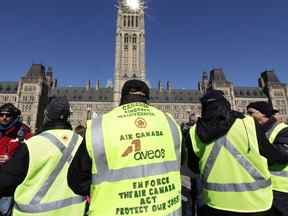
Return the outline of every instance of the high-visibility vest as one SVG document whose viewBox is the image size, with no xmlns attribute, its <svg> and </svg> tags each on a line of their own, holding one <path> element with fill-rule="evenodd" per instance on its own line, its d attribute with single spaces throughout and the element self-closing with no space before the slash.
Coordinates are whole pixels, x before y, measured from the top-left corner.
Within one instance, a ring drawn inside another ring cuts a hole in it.
<svg viewBox="0 0 288 216">
<path fill-rule="evenodd" d="M 274 164 L 269 166 L 270 174 L 271 172 L 272 184 L 273 190 L 277 191 L 284 192 L 288 193 L 288 164 Z M 279 132 L 288 127 L 288 125 L 284 123 L 275 123 L 271 128 L 271 129 L 266 132 L 266 135 L 269 140 L 270 143 L 273 144 Z"/>
<path fill-rule="evenodd" d="M 181 193 L 180 170 L 180 156 L 181 132 L 179 127 L 172 117 L 149 105 L 142 103 L 131 103 L 116 108 L 110 112 L 102 116 L 93 119 L 87 123 L 86 142 L 87 149 L 93 163 L 92 170 L 91 201 L 88 215 L 103 216 L 131 215 L 144 216 L 157 216 L 162 215 L 177 216 L 181 216 Z"/>
<path fill-rule="evenodd" d="M 59 129 L 55 130 L 49 130 L 31 138 L 26 142 L 29 153 L 29 165 L 28 172 L 25 179 L 17 188 L 14 195 L 15 201 L 15 205 L 13 211 L 13 216 L 29 216 L 33 215 L 42 216 L 79 216 L 84 215 L 85 205 L 84 198 L 75 194 L 69 187 L 67 181 L 67 175 L 69 166 L 79 146 L 82 141 L 82 137 L 70 130 Z"/>
<path fill-rule="evenodd" d="M 239 212 L 260 212 L 270 209 L 272 202 L 272 193 L 271 180 L 266 158 L 262 157 L 259 153 L 258 144 L 254 120 L 250 116 L 243 119 L 236 119 L 234 123 L 226 135 L 210 143 L 203 143 L 198 136 L 196 132 L 196 126 L 190 129 L 190 133 L 193 149 L 196 155 L 200 158 L 199 165 L 203 186 L 203 196 L 205 204 L 213 208 L 226 211 Z"/>
</svg>

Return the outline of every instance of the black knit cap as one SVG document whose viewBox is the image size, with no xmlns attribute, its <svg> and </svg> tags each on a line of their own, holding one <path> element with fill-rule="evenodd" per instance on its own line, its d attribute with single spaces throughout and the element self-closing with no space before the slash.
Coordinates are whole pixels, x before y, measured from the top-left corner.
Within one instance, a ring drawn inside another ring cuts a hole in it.
<svg viewBox="0 0 288 216">
<path fill-rule="evenodd" d="M 255 108 L 253 109 L 257 110 L 263 114 L 268 117 L 270 117 L 275 114 L 279 112 L 278 110 L 273 109 L 272 104 L 264 101 L 256 101 L 258 102 L 254 102 L 250 103 L 247 107 L 247 111 L 250 108 Z"/>
<path fill-rule="evenodd" d="M 68 99 L 65 97 L 52 97 L 50 101 L 46 107 L 45 112 L 45 116 L 46 120 L 50 121 L 59 120 L 67 120 L 70 114 L 70 107 Z"/>
<path fill-rule="evenodd" d="M 21 113 L 22 112 L 11 103 L 6 103 L 4 104 L 0 107 L 0 113 L 8 113 L 15 117 L 19 116 Z"/>
<path fill-rule="evenodd" d="M 223 91 L 219 90 L 210 90 L 205 94 L 204 95 L 204 96 L 200 98 L 200 101 L 202 105 L 205 105 L 212 102 L 221 101 L 226 101 L 226 97 L 225 99 Z"/>
<path fill-rule="evenodd" d="M 124 96 L 131 95 L 141 95 L 145 97 L 147 98 L 145 99 L 149 99 L 149 88 L 145 82 L 141 80 L 132 79 L 134 80 L 130 80 L 126 81 L 122 89 L 121 95 L 122 99 Z"/>
</svg>

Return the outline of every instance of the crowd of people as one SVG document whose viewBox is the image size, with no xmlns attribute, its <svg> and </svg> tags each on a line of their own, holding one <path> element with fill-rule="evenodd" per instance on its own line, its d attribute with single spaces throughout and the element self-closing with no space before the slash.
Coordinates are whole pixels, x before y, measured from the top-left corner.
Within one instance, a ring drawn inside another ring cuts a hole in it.
<svg viewBox="0 0 288 216">
<path fill-rule="evenodd" d="M 190 115 L 189 121 L 180 126 L 169 113 L 165 113 L 148 104 L 150 91 L 145 82 L 136 79 L 127 81 L 122 88 L 120 105 L 104 115 L 96 115 L 83 126 L 79 126 L 73 129 L 69 121 L 70 105 L 66 97 L 52 97 L 45 110 L 43 123 L 33 136 L 29 128 L 21 120 L 21 111 L 12 104 L 5 104 L 0 107 L 0 216 L 26 216 L 30 215 L 45 216 L 79 216 L 83 215 L 100 216 L 130 215 L 151 216 L 288 216 L 288 125 L 278 119 L 277 112 L 269 102 L 252 102 L 247 107 L 247 114 L 234 111 L 222 91 L 211 89 L 200 98 L 201 106 L 201 116 L 197 119 L 195 115 Z"/>
</svg>

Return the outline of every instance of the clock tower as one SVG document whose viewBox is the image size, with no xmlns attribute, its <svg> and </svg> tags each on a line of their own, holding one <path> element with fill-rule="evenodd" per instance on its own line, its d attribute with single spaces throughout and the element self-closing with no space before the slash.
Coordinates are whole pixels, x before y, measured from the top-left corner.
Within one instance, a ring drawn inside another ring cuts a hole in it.
<svg viewBox="0 0 288 216">
<path fill-rule="evenodd" d="M 145 42 L 144 7 L 144 0 L 118 0 L 118 4 L 116 38 L 115 64 L 114 87 L 114 101 L 115 105 L 118 105 L 120 100 L 122 85 L 123 87 L 124 82 L 130 79 L 139 79 L 145 81 L 146 77 L 145 64 Z"/>
</svg>

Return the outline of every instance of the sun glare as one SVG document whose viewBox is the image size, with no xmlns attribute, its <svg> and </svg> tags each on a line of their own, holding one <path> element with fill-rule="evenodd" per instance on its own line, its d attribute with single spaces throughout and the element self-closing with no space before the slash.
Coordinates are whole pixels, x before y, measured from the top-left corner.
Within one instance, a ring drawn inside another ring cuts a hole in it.
<svg viewBox="0 0 288 216">
<path fill-rule="evenodd" d="M 126 0 L 126 5 L 132 10 L 138 10 L 140 7 L 140 0 Z"/>
</svg>

